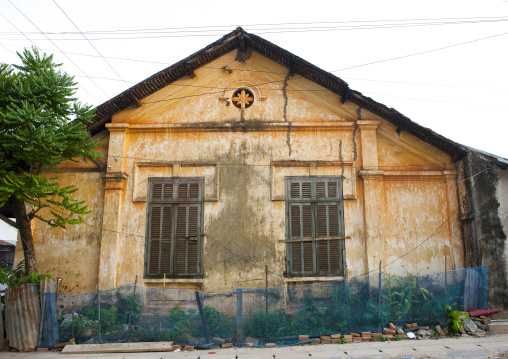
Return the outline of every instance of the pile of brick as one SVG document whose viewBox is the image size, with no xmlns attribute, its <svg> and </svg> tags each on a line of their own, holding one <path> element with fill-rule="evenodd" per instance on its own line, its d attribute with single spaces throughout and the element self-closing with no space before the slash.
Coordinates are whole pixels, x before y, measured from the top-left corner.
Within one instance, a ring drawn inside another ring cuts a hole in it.
<svg viewBox="0 0 508 359">
<path fill-rule="evenodd" d="M 465 334 L 478 337 L 483 337 L 488 334 L 486 330 L 487 329 L 487 325 L 491 323 L 491 319 L 484 316 L 466 318 L 465 315 L 461 315 L 461 318 L 464 323 L 463 327 L 461 329 L 462 334 Z"/>
</svg>

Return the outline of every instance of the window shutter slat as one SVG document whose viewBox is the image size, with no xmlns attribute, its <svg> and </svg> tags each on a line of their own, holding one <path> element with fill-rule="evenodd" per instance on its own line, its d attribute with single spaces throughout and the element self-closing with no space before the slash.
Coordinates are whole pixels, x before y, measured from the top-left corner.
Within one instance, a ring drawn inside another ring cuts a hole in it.
<svg viewBox="0 0 508 359">
<path fill-rule="evenodd" d="M 180 183 L 178 186 L 178 198 L 181 199 L 186 199 L 188 196 L 188 184 L 186 183 Z"/>
<path fill-rule="evenodd" d="M 189 240 L 188 243 L 188 250 L 187 257 L 188 261 L 187 268 L 187 273 L 185 273 L 189 275 L 193 275 L 197 274 L 198 258 L 198 241 L 196 240 Z"/>
<path fill-rule="evenodd" d="M 291 244 L 292 250 L 292 271 L 295 273 L 301 273 L 302 269 L 302 262 L 301 264 L 302 258 L 302 251 L 301 246 L 302 248 L 302 244 L 301 242 L 299 243 L 293 243 Z"/>
<path fill-rule="evenodd" d="M 329 241 L 322 241 L 318 242 L 318 254 L 319 270 L 320 274 L 327 274 L 329 271 L 329 260 L 328 255 L 329 251 L 328 247 Z"/>
<path fill-rule="evenodd" d="M 329 182 L 328 185 L 328 197 L 331 198 L 336 198 L 337 196 L 337 183 L 335 182 Z"/>
<path fill-rule="evenodd" d="M 160 199 L 162 195 L 162 184 L 158 183 L 153 185 L 152 194 L 152 199 L 157 200 L 155 199 Z"/>
<path fill-rule="evenodd" d="M 161 271 L 160 269 L 161 274 L 166 273 L 170 273 L 171 257 L 171 241 L 161 241 L 161 257 L 160 255 L 161 261 Z"/>
<path fill-rule="evenodd" d="M 190 186 L 189 191 L 191 200 L 192 199 L 198 199 L 199 193 L 199 187 L 197 183 L 191 183 Z"/>
<path fill-rule="evenodd" d="M 311 238 L 312 236 L 312 206 L 310 205 L 302 205 L 302 228 L 303 238 Z"/>
<path fill-rule="evenodd" d="M 312 196 L 311 187 L 311 183 L 307 182 L 303 182 L 302 184 L 301 182 L 302 188 L 302 198 L 311 198 Z"/>
<path fill-rule="evenodd" d="M 323 204 L 318 204 L 317 207 L 317 233 L 318 237 L 324 237 L 328 236 L 328 225 L 327 216 L 327 206 Z"/>
<path fill-rule="evenodd" d="M 332 204 L 328 206 L 328 211 L 329 215 L 328 219 L 329 235 L 331 237 L 336 237 L 340 236 L 339 229 L 338 207 L 338 204 Z"/>
<path fill-rule="evenodd" d="M 313 272 L 314 268 L 313 251 L 313 243 L 311 242 L 302 242 L 303 244 L 303 248 L 304 254 L 303 252 L 304 260 L 304 271 L 307 272 Z"/>
<path fill-rule="evenodd" d="M 300 198 L 300 183 L 292 182 L 290 185 L 290 197 L 294 199 Z"/>
<path fill-rule="evenodd" d="M 152 274 L 158 274 L 159 272 L 159 262 L 160 244 L 161 240 L 151 240 L 150 244 L 149 261 L 149 273 Z"/>
<path fill-rule="evenodd" d="M 329 241 L 329 251 L 330 265 L 330 269 L 332 273 L 339 273 L 339 272 L 341 268 L 341 255 L 342 257 L 341 249 L 339 244 L 339 240 L 333 240 Z"/>
<path fill-rule="evenodd" d="M 178 238 L 176 241 L 176 260 L 175 271 L 177 275 L 185 275 L 186 273 L 186 265 L 187 247 L 186 249 L 187 240 Z"/>
<path fill-rule="evenodd" d="M 164 187 L 164 199 L 172 199 L 173 197 L 173 185 L 172 183 L 170 184 L 165 184 Z"/>
<path fill-rule="evenodd" d="M 177 224 L 176 222 L 177 230 L 177 238 L 186 238 L 188 237 L 187 232 L 187 208 L 183 206 L 179 207 L 178 206 L 177 217 Z"/>
<path fill-rule="evenodd" d="M 197 237 L 198 235 L 198 208 L 195 206 L 189 208 L 188 233 L 189 237 Z"/>
<path fill-rule="evenodd" d="M 320 198 L 326 197 L 326 186 L 325 182 L 317 182 L 316 187 L 316 189 L 317 197 Z"/>
<path fill-rule="evenodd" d="M 150 228 L 151 235 L 151 239 L 159 239 L 160 237 L 160 232 L 161 212 L 161 207 L 152 207 L 152 212 Z"/>
<path fill-rule="evenodd" d="M 301 238 L 301 223 L 300 206 L 298 205 L 292 205 L 290 209 L 291 223 L 291 232 L 290 237 L 293 238 Z"/>
</svg>

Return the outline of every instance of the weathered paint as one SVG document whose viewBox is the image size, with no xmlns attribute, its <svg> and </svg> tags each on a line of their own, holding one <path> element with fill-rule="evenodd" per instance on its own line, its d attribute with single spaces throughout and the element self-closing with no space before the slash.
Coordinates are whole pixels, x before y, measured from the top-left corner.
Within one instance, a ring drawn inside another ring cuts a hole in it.
<svg viewBox="0 0 508 359">
<path fill-rule="evenodd" d="M 499 308 L 503 311 L 495 316 L 497 317 L 506 318 L 508 314 L 508 248 L 507 242 L 508 234 L 508 180 L 506 159 L 499 163 L 496 157 L 470 150 L 458 166 L 460 175 L 464 181 L 464 185 L 459 187 L 459 193 L 461 200 L 461 220 L 465 255 L 468 261 L 467 265 L 472 266 L 483 264 L 489 267 L 489 306 Z"/>
<path fill-rule="evenodd" d="M 62 290 L 72 293 L 93 290 L 97 284 L 102 289 L 132 285 L 137 274 L 138 284 L 163 287 L 162 280 L 143 279 L 146 225 L 147 177 L 205 177 L 204 228 L 204 277 L 200 279 L 166 279 L 166 288 L 202 289 L 207 292 L 220 292 L 240 287 L 264 287 L 264 267 L 268 265 L 270 286 L 323 281 L 331 278 L 284 278 L 286 249 L 284 244 L 285 228 L 284 176 L 344 176 L 345 220 L 347 278 L 377 270 L 380 261 L 386 265 L 423 243 L 416 250 L 387 267 L 385 271 L 402 275 L 436 272 L 445 270 L 445 250 L 448 256 L 448 269 L 463 268 L 464 260 L 457 209 L 456 176 L 449 156 L 408 133 L 398 131 L 391 123 L 348 101 L 342 104 L 339 96 L 296 74 L 288 77 L 288 69 L 254 52 L 247 62 L 235 61 L 236 52 L 232 52 L 195 71 L 196 77 L 182 79 L 143 99 L 141 108 L 132 107 L 118 113 L 107 126 L 110 136 L 102 138 L 107 168 L 107 173 L 61 173 L 60 178 L 66 184 L 78 184 L 80 199 L 88 201 L 93 212 L 85 218 L 91 226 L 77 225 L 64 230 L 52 230 L 38 224 L 34 225 L 38 260 L 42 270 L 64 278 Z M 232 105 L 227 106 L 227 101 L 237 87 L 249 87 L 257 100 L 251 107 L 243 111 Z M 232 74 L 221 69 L 225 66 L 233 70 Z M 216 87 L 227 88 L 218 94 Z"/>
</svg>

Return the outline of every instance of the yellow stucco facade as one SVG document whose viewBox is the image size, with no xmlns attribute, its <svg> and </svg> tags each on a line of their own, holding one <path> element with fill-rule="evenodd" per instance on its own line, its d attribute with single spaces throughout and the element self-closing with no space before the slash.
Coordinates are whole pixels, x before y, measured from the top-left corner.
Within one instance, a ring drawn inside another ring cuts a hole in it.
<svg viewBox="0 0 508 359">
<path fill-rule="evenodd" d="M 269 270 L 268 286 L 282 286 L 353 277 L 377 272 L 380 262 L 387 266 L 384 271 L 401 275 L 430 273 L 462 268 L 464 263 L 460 224 L 458 218 L 457 177 L 451 156 L 405 131 L 401 131 L 389 121 L 347 100 L 343 103 L 339 95 L 255 51 L 245 61 L 237 60 L 237 51 L 233 50 L 194 70 L 192 76 L 185 76 L 140 100 L 139 106 L 132 106 L 116 113 L 103 131 L 94 136 L 103 143 L 98 149 L 104 156 L 87 164 L 63 163 L 59 180 L 65 185 L 73 184 L 80 188 L 76 196 L 86 201 L 92 212 L 84 217 L 87 223 L 54 230 L 41 222 L 33 222 L 36 253 L 41 272 L 62 278 L 61 291 L 73 293 L 133 285 L 136 279 L 139 285 L 203 290 L 207 292 L 221 292 L 240 287 L 265 287 L 265 264 Z M 309 177 L 332 176 L 343 179 L 343 190 L 346 275 L 333 277 L 287 277 L 285 263 L 286 253 L 286 210 L 285 179 L 289 176 Z M 204 177 L 202 278 L 145 278 L 148 179 L 159 177 Z M 240 88 L 247 88 L 255 98 L 253 104 L 244 110 L 231 104 L 234 91 Z"/>
</svg>

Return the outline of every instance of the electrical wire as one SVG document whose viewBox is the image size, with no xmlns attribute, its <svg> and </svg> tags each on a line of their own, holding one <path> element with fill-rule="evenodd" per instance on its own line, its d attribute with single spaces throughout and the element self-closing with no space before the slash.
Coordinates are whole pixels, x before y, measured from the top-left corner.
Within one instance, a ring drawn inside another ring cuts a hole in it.
<svg viewBox="0 0 508 359">
<path fill-rule="evenodd" d="M 107 93 L 92 80 L 81 68 L 56 45 L 50 38 L 45 35 L 45 36 L 58 50 L 75 66 L 96 86 L 108 97 L 110 97 Z M 8 0 L 11 5 L 15 7 L 39 32 L 43 32 L 24 14 L 17 6 L 13 4 L 11 0 Z M 98 102 L 100 102 L 96 97 L 84 88 L 83 88 L 88 94 Z"/>
<path fill-rule="evenodd" d="M 335 24 L 366 23 L 380 23 L 393 22 L 397 23 L 415 21 L 426 21 L 430 22 L 443 21 L 489 21 L 493 20 L 508 19 L 504 16 L 491 17 L 485 16 L 478 17 L 454 18 L 426 18 L 420 19 L 416 18 L 406 19 L 369 20 L 330 21 L 310 22 L 271 23 L 253 24 L 242 25 L 247 28 L 262 26 L 270 26 L 274 28 L 289 25 L 312 25 Z M 102 34 L 122 32 L 147 32 L 171 30 L 177 30 L 182 31 L 189 29 L 201 29 L 205 31 L 211 31 L 209 29 L 218 29 L 222 32 L 225 29 L 235 28 L 237 24 L 232 24 L 228 25 L 219 25 L 197 26 L 176 27 L 162 28 L 136 29 L 95 30 L 88 31 L 85 33 L 91 33 Z M 47 34 L 76 34 L 76 32 L 51 32 Z"/>
<path fill-rule="evenodd" d="M 125 81 L 120 75 L 107 60 L 98 50 L 92 43 L 78 27 L 67 14 L 58 4 L 56 0 L 52 0 L 55 4 L 80 33 L 88 42 L 93 48 L 107 64 L 119 78 L 127 87 L 129 86 Z"/>
<path fill-rule="evenodd" d="M 507 35 L 508 32 L 504 32 L 486 37 L 477 39 L 455 44 L 449 45 L 442 47 L 411 54 L 390 58 L 374 61 L 358 65 L 347 67 L 341 69 L 330 71 L 331 72 L 338 72 L 350 69 L 371 65 L 389 61 L 397 60 L 405 58 L 417 56 L 447 49 L 472 43 L 481 41 L 501 36 Z"/>
<path fill-rule="evenodd" d="M 257 34 L 269 34 L 286 33 L 309 32 L 340 31 L 363 30 L 371 30 L 401 28 L 451 25 L 478 24 L 504 22 L 508 21 L 508 17 L 499 17 L 495 18 L 480 18 L 444 20 L 421 22 L 407 22 L 403 23 L 394 21 L 393 23 L 384 23 L 378 24 L 366 21 L 368 24 L 352 25 L 328 26 L 268 27 L 244 26 L 251 32 Z M 171 31 L 167 29 L 163 30 L 127 31 L 103 32 L 99 33 L 91 31 L 85 32 L 89 35 L 109 34 L 118 36 L 112 37 L 101 37 L 93 38 L 93 40 L 120 40 L 145 39 L 175 37 L 217 36 L 219 36 L 225 31 L 232 30 L 226 26 L 221 28 L 189 30 L 179 30 Z M 73 35 L 77 33 L 73 32 L 49 32 L 46 34 L 57 35 Z M 143 35 L 154 34 L 158 36 L 138 36 L 120 37 L 117 35 L 136 35 L 135 34 Z M 58 38 L 58 40 L 64 40 L 78 41 L 83 39 Z"/>
</svg>

